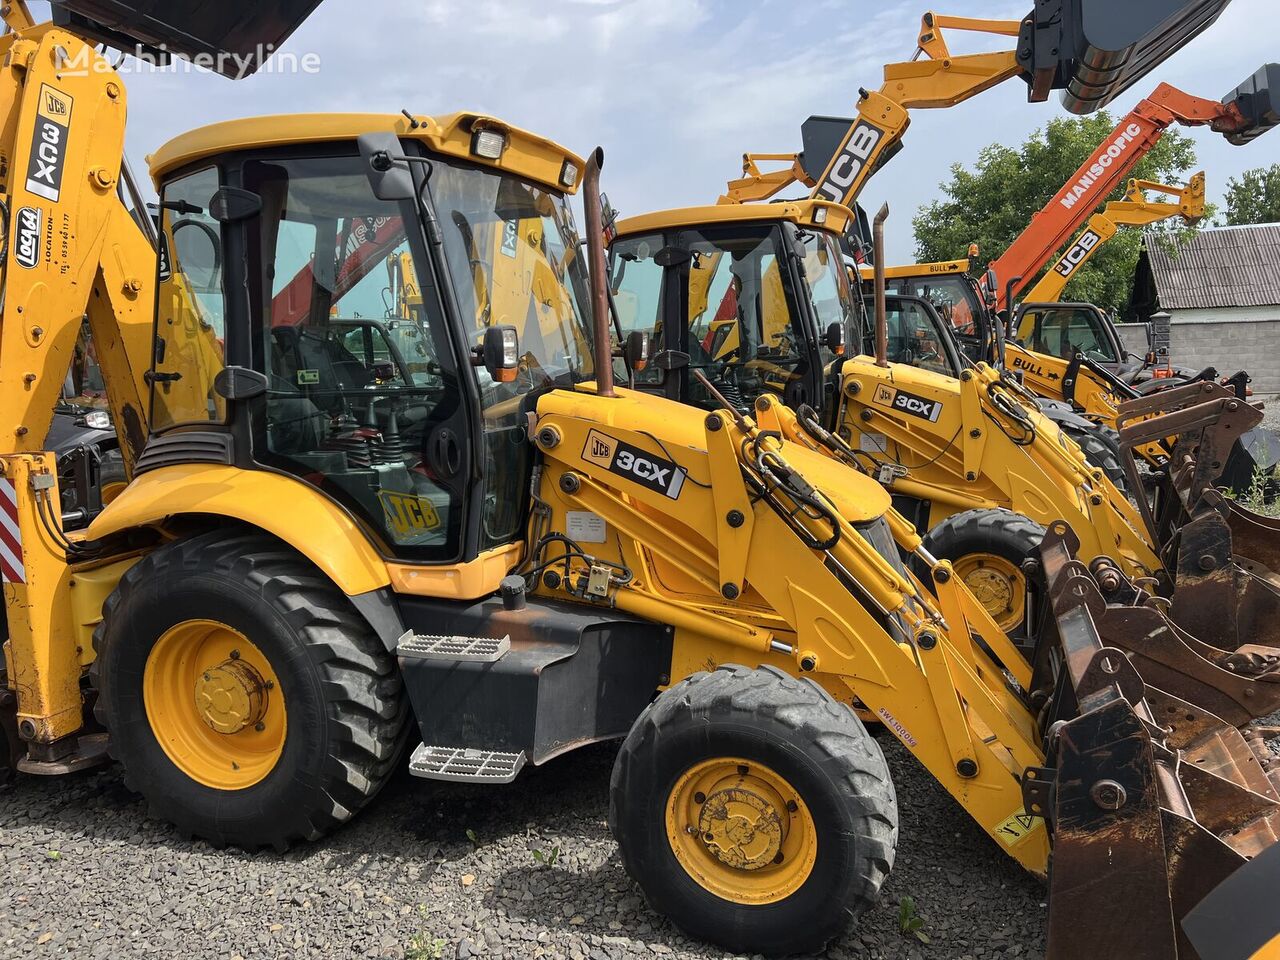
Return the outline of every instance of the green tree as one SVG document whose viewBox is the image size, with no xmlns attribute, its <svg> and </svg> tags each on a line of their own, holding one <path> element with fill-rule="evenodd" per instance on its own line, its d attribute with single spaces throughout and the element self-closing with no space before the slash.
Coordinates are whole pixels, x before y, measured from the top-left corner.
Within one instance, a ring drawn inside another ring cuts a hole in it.
<svg viewBox="0 0 1280 960">
<path fill-rule="evenodd" d="M 1231 178 L 1227 181 L 1225 219 L 1225 225 L 1237 225 L 1280 222 L 1280 162 L 1267 167 L 1246 170 L 1239 179 Z"/>
<path fill-rule="evenodd" d="M 1075 171 L 1114 130 L 1115 121 L 1106 111 L 1085 118 L 1055 118 L 1016 148 L 997 143 L 984 147 L 973 170 L 954 164 L 950 181 L 941 184 L 943 198 L 921 207 L 913 220 L 917 256 L 921 262 L 960 258 L 972 241 L 980 245 L 980 262 L 984 264 L 998 258 L 1031 222 L 1032 217 L 1075 175 Z M 1063 295 L 1072 300 L 1094 303 L 1106 309 L 1120 310 L 1128 303 L 1141 242 L 1141 231 L 1123 230 L 1101 249 L 1070 283 Z M 1193 140 L 1179 131 L 1170 130 L 1136 167 L 1133 177 L 1174 184 L 1184 181 L 1197 163 Z M 1097 199 L 1099 209 L 1105 200 L 1121 198 L 1126 181 L 1111 197 Z"/>
</svg>

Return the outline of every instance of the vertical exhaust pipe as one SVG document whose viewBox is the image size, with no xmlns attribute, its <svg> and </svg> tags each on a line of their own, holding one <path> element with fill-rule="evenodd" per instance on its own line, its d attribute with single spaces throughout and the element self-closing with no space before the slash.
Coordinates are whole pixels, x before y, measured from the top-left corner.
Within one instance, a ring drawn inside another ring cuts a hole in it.
<svg viewBox="0 0 1280 960">
<path fill-rule="evenodd" d="M 600 173 L 605 158 L 602 147 L 597 147 L 587 159 L 583 185 L 584 195 L 583 199 L 589 272 L 591 276 L 594 360 L 598 397 L 615 397 L 612 370 L 613 359 L 611 350 L 609 295 L 605 253 L 603 245 L 603 216 L 600 187 Z"/>
<path fill-rule="evenodd" d="M 884 242 L 884 224 L 889 215 L 889 205 L 885 203 L 874 218 L 873 225 L 875 335 L 875 355 L 876 365 L 883 368 L 888 368 L 887 351 L 888 334 L 887 327 L 886 284 L 886 272 Z"/>
</svg>

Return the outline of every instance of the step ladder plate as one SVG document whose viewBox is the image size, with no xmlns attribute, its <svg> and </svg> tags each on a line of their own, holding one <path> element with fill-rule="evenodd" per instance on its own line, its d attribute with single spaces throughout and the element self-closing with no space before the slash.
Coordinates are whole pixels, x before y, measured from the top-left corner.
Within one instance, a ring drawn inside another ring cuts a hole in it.
<svg viewBox="0 0 1280 960">
<path fill-rule="evenodd" d="M 415 776 L 429 779 L 458 782 L 503 784 L 512 782 L 526 763 L 526 754 L 522 751 L 515 753 L 459 747 L 450 747 L 421 744 L 415 750 L 410 761 L 410 772 Z"/>
<path fill-rule="evenodd" d="M 510 636 L 499 638 L 455 636 L 435 636 L 408 632 L 398 641 L 397 656 L 420 659 L 479 662 L 497 662 L 511 649 Z"/>
</svg>

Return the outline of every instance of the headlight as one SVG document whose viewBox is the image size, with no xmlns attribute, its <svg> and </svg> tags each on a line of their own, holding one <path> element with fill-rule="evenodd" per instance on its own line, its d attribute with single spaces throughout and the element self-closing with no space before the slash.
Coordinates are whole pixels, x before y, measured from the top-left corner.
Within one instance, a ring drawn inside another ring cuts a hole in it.
<svg viewBox="0 0 1280 960">
<path fill-rule="evenodd" d="M 489 129 L 481 129 L 474 133 L 472 141 L 472 153 L 479 157 L 495 161 L 500 159 L 506 146 L 506 136 L 502 131 Z"/>
</svg>

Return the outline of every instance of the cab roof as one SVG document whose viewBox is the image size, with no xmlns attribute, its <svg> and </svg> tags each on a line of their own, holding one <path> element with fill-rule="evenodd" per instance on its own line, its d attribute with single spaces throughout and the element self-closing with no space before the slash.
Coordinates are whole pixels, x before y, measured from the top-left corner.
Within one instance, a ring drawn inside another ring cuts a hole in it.
<svg viewBox="0 0 1280 960">
<path fill-rule="evenodd" d="M 803 199 L 776 203 L 724 204 L 678 208 L 637 215 L 619 220 L 616 225 L 617 237 L 653 232 L 672 228 L 786 220 L 801 226 L 822 229 L 843 234 L 851 219 L 849 208 L 824 200 Z"/>
<path fill-rule="evenodd" d="M 412 121 L 402 114 L 335 113 L 274 115 L 230 120 L 202 127 L 175 137 L 147 157 L 150 173 L 158 188 L 173 170 L 226 153 L 252 149 L 333 141 L 352 141 L 366 133 L 392 132 L 404 139 L 422 141 L 427 151 L 453 156 L 507 171 L 567 193 L 575 192 L 585 168 L 583 159 L 553 141 L 481 113 L 461 112 L 437 117 L 415 116 Z M 481 129 L 504 131 L 508 143 L 498 161 L 485 159 L 472 153 L 472 136 Z M 573 168 L 572 183 L 566 186 L 566 164 Z"/>
</svg>

